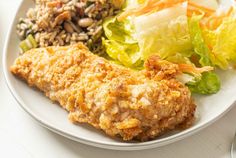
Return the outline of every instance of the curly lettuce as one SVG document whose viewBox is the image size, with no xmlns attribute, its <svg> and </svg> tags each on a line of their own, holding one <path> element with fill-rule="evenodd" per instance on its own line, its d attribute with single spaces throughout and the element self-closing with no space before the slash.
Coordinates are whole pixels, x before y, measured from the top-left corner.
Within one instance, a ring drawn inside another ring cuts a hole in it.
<svg viewBox="0 0 236 158">
<path fill-rule="evenodd" d="M 186 6 L 183 4 L 170 8 L 154 13 L 133 18 L 136 31 L 134 35 L 138 42 L 142 55 L 142 60 L 146 60 L 150 55 L 155 54 L 159 55 L 163 60 L 169 57 L 174 56 L 178 53 L 185 57 L 190 57 L 192 52 L 192 46 L 189 33 L 188 27 L 188 23 L 186 15 Z"/>
<path fill-rule="evenodd" d="M 133 29 L 131 26 L 133 26 L 128 22 L 130 21 L 122 22 L 118 22 L 115 16 L 112 18 L 108 19 L 104 22 L 103 26 L 105 34 L 107 38 L 108 39 L 103 39 L 103 45 L 105 48 L 107 53 L 113 60 L 117 61 L 123 65 L 134 68 L 139 66 L 139 61 L 141 56 L 139 51 L 139 47 L 137 41 L 132 37 L 132 33 Z"/>
<path fill-rule="evenodd" d="M 200 25 L 200 21 L 202 17 L 203 16 L 194 16 L 189 19 L 189 27 L 191 39 L 193 47 L 195 53 L 198 57 L 199 60 L 197 64 L 199 64 L 202 66 L 213 66 L 211 59 L 211 52 L 207 45 L 206 44 L 203 37 L 202 32 Z M 191 82 L 187 84 L 192 92 L 203 94 L 210 94 L 217 93 L 220 89 L 221 85 L 220 80 L 216 73 L 212 72 L 205 72 L 204 74 L 203 72 L 201 79 L 196 79 L 196 81 L 195 82 Z"/>
<path fill-rule="evenodd" d="M 214 73 L 212 72 L 206 72 L 202 74 L 201 80 L 194 82 L 188 82 L 187 85 L 191 91 L 191 92 L 201 94 L 212 94 L 217 93 L 220 89 L 221 85 L 219 77 Z"/>
<path fill-rule="evenodd" d="M 236 61 L 236 19 L 230 18 L 225 18 L 222 23 L 217 30 L 211 31 L 207 31 L 206 34 L 205 38 L 206 40 L 212 48 L 212 54 L 213 52 L 212 60 L 213 64 L 220 67 L 222 69 L 228 69 L 231 62 L 235 63 Z"/>
</svg>

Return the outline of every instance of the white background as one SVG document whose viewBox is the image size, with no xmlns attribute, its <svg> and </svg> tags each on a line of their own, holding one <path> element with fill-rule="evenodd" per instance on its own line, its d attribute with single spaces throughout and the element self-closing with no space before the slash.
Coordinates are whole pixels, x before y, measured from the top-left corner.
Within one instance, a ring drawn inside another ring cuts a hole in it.
<svg viewBox="0 0 236 158">
<path fill-rule="evenodd" d="M 1 66 L 0 67 L 0 157 L 5 158 L 63 158 L 133 158 L 131 157 L 140 158 L 230 158 L 230 148 L 236 127 L 236 107 L 234 108 L 222 118 L 209 127 L 186 139 L 164 147 L 149 150 L 128 152 L 105 150 L 87 146 L 67 139 L 55 134 L 39 125 L 27 114 L 19 106 L 11 95 L 5 83 L 2 71 L 2 62 L 0 62 Z M 3 47 L 8 29 L 13 18 L 20 0 L 0 0 L 0 50 L 3 51 Z M 0 55 L 0 61 L 2 61 L 2 52 Z"/>
</svg>

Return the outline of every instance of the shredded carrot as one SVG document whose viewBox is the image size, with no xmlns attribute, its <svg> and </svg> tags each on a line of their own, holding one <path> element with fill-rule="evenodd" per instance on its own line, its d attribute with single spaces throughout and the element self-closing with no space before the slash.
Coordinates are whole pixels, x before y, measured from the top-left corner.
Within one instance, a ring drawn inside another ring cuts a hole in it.
<svg viewBox="0 0 236 158">
<path fill-rule="evenodd" d="M 192 16 L 193 14 L 200 15 L 204 15 L 205 17 L 209 17 L 216 12 L 215 11 L 215 10 L 197 4 L 188 0 L 148 0 L 143 4 L 136 8 L 129 9 L 123 12 L 118 18 L 119 21 L 121 21 L 128 17 L 129 16 L 138 16 L 146 14 L 153 11 L 158 11 L 175 6 L 176 5 L 184 2 L 188 2 L 187 15 L 188 16 Z"/>
<path fill-rule="evenodd" d="M 204 11 L 200 10 L 197 8 L 190 6 L 188 6 L 187 11 L 187 16 L 190 17 L 194 15 L 205 15 Z"/>
<path fill-rule="evenodd" d="M 215 10 L 199 5 L 193 2 L 190 2 L 189 0 L 188 5 L 187 12 L 187 16 L 190 17 L 193 15 L 204 15 L 204 17 L 208 17 L 215 13 Z"/>
<path fill-rule="evenodd" d="M 226 16 L 231 16 L 234 11 L 234 7 L 232 5 L 226 14 Z"/>
<path fill-rule="evenodd" d="M 233 14 L 234 10 L 233 6 L 232 8 L 231 6 L 230 8 L 227 12 L 220 15 L 218 15 L 214 14 L 207 19 L 206 19 L 204 23 L 203 21 L 203 26 L 207 28 L 207 29 L 214 30 L 218 28 L 222 23 L 225 18 L 231 16 Z"/>
<path fill-rule="evenodd" d="M 234 9 L 232 6 L 228 11 L 228 12 L 223 14 L 219 16 L 216 15 L 216 10 L 205 7 L 197 4 L 188 0 L 146 0 L 144 4 L 136 8 L 129 9 L 125 11 L 119 16 L 118 15 L 118 20 L 121 21 L 128 17 L 129 16 L 138 16 L 142 15 L 155 11 L 159 11 L 163 9 L 169 8 L 181 3 L 186 2 L 188 2 L 187 12 L 187 16 L 190 17 L 194 15 L 202 15 L 204 16 L 204 20 L 201 21 L 201 27 L 204 27 L 208 29 L 213 30 L 217 28 L 223 21 L 225 17 L 227 17 L 231 16 L 234 10 Z"/>
<path fill-rule="evenodd" d="M 210 66 L 206 66 L 201 68 L 198 68 L 192 65 L 188 64 L 178 64 L 180 71 L 186 73 L 192 74 L 196 76 L 202 76 L 200 75 L 204 72 L 206 72 L 214 70 L 214 68 Z"/>
<path fill-rule="evenodd" d="M 199 9 L 202 10 L 207 13 L 213 13 L 216 11 L 213 9 L 211 9 L 197 4 L 193 2 L 189 1 L 188 4 L 188 6 L 191 6 Z"/>
<path fill-rule="evenodd" d="M 231 7 L 230 8 L 227 12 L 220 15 L 217 15 L 215 10 L 211 9 L 201 6 L 198 5 L 192 2 L 188 2 L 188 7 L 187 16 L 190 17 L 193 15 L 204 15 L 204 19 L 200 22 L 201 27 L 206 28 L 210 30 L 214 30 L 218 28 L 222 23 L 225 18 L 231 16 L 233 13 L 235 8 Z"/>
<path fill-rule="evenodd" d="M 122 13 L 118 18 L 119 21 L 121 21 L 128 17 L 129 16 L 133 16 L 131 15 L 138 16 L 143 15 L 148 13 L 152 11 L 159 11 L 163 9 L 169 8 L 181 3 L 188 1 L 189 0 L 147 0 L 144 5 L 142 5 L 137 8 L 129 9 Z"/>
</svg>

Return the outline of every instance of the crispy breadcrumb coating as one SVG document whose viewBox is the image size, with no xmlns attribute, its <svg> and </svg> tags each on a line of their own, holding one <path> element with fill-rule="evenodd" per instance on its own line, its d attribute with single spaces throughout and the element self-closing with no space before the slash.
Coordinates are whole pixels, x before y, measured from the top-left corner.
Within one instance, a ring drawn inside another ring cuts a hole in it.
<svg viewBox="0 0 236 158">
<path fill-rule="evenodd" d="M 123 138 L 123 140 L 139 140 L 144 141 L 152 139 L 165 132 L 183 126 L 187 126 L 191 125 L 194 119 L 195 105 L 191 98 L 191 94 L 187 87 L 175 79 L 175 76 L 180 73 L 177 65 L 161 60 L 155 56 L 151 57 L 145 64 L 145 70 L 137 71 L 114 64 L 103 58 L 95 55 L 88 51 L 86 47 L 80 44 L 64 47 L 52 47 L 33 49 L 18 57 L 11 68 L 11 72 L 16 75 L 27 81 L 30 86 L 36 87 L 42 91 L 52 100 L 58 103 L 69 112 L 69 118 L 72 122 L 87 123 L 97 128 L 102 130 L 110 136 L 118 136 Z"/>
</svg>

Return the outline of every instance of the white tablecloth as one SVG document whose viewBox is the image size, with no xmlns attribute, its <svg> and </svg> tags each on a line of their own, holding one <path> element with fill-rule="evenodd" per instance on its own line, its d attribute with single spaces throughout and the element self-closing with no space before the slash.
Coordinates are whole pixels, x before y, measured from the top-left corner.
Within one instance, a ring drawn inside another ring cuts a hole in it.
<svg viewBox="0 0 236 158">
<path fill-rule="evenodd" d="M 230 158 L 230 148 L 236 127 L 236 107 L 234 108 L 222 118 L 207 128 L 188 138 L 170 145 L 150 150 L 126 152 L 106 150 L 87 146 L 67 139 L 63 137 L 53 133 L 37 124 L 31 117 L 22 110 L 11 95 L 4 81 L 2 70 L 2 64 L 1 62 L 0 71 L 0 157 L 5 158 L 26 158 L 30 157 L 39 158 L 104 158 L 133 158 L 131 157 L 140 158 Z M 5 40 L 6 34 L 20 1 L 21 0 L 7 0 L 9 1 L 0 0 L 0 50 L 2 51 Z M 1 53 L 0 58 L 1 59 Z"/>
</svg>

